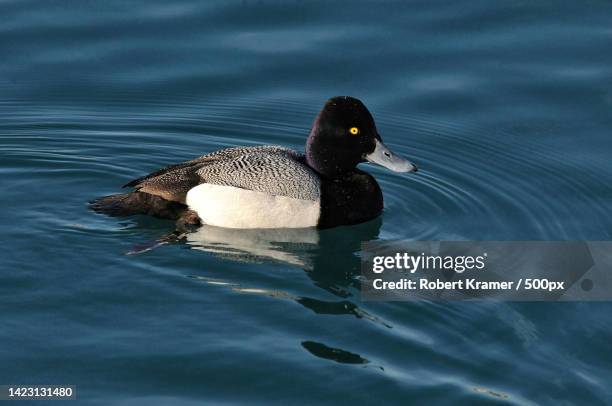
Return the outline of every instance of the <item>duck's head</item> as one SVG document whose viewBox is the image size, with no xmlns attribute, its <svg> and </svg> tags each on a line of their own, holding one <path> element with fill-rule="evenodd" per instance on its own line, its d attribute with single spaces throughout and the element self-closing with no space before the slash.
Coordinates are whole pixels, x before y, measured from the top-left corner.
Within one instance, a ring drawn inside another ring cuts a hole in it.
<svg viewBox="0 0 612 406">
<path fill-rule="evenodd" d="M 306 146 L 306 155 L 308 164 L 320 173 L 332 177 L 339 176 L 354 169 L 359 163 L 368 162 L 377 164 L 396 172 L 416 172 L 416 166 L 409 161 L 393 153 L 386 147 L 377 131 L 372 115 L 361 101 L 353 97 L 343 96 L 332 98 L 328 100 L 314 121 Z"/>
</svg>

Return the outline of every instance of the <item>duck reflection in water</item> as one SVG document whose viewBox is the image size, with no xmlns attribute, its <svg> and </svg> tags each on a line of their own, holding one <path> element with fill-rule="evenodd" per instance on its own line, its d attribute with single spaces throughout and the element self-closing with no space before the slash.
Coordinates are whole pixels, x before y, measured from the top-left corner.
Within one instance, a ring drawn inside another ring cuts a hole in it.
<svg viewBox="0 0 612 406">
<path fill-rule="evenodd" d="M 273 262 L 303 268 L 315 285 L 344 299 L 350 296 L 349 287 L 360 289 L 356 278 L 360 273 L 360 259 L 358 255 L 362 243 L 378 239 L 383 219 L 379 217 L 371 221 L 357 225 L 322 230 L 314 228 L 294 229 L 232 229 L 204 226 L 193 232 L 185 233 L 181 238 L 190 248 L 205 251 L 219 257 L 233 261 L 255 263 Z"/>
<path fill-rule="evenodd" d="M 157 244 L 132 252 L 137 253 L 149 250 L 160 244 L 177 243 L 185 243 L 190 249 L 203 251 L 225 260 L 250 263 L 279 263 L 303 269 L 312 281 L 314 285 L 338 297 L 341 300 L 323 300 L 311 297 L 293 295 L 281 291 L 249 287 L 233 282 L 226 282 L 218 278 L 211 278 L 196 276 L 195 278 L 214 285 L 223 285 L 239 293 L 258 294 L 293 301 L 317 314 L 349 316 L 370 321 L 389 328 L 390 325 L 363 310 L 349 299 L 360 289 L 359 279 L 361 263 L 359 253 L 362 243 L 378 239 L 383 219 L 379 217 L 371 221 L 356 225 L 322 230 L 314 228 L 294 229 L 233 229 L 205 226 L 189 232 L 178 231 L 163 239 L 159 240 Z M 338 348 L 329 347 L 322 343 L 305 341 L 302 346 L 312 355 L 337 362 L 354 363 L 353 358 L 361 356 Z M 339 356 L 345 353 L 353 357 Z M 363 358 L 363 363 L 369 362 Z"/>
</svg>

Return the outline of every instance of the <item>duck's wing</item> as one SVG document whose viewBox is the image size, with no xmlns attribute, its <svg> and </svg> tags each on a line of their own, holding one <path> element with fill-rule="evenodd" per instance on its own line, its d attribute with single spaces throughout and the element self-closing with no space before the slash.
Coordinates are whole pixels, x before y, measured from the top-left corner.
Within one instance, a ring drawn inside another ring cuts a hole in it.
<svg viewBox="0 0 612 406">
<path fill-rule="evenodd" d="M 133 187 L 140 191 L 159 196 L 167 200 L 185 203 L 186 194 L 192 188 L 202 183 L 230 186 L 267 193 L 277 196 L 284 196 L 308 200 L 317 200 L 320 196 L 320 180 L 317 174 L 305 164 L 304 156 L 286 148 L 275 146 L 261 146 L 257 147 L 241 147 L 224 149 L 192 160 L 167 167 L 130 182 L 123 187 Z"/>
</svg>

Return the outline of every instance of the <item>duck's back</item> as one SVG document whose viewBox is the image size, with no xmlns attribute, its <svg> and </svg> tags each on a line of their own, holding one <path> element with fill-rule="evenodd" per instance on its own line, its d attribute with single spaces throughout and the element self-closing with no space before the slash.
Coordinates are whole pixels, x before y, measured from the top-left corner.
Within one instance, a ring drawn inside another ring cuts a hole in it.
<svg viewBox="0 0 612 406">
<path fill-rule="evenodd" d="M 133 187 L 139 191 L 159 196 L 167 200 L 186 203 L 186 195 L 193 188 L 203 183 L 222 186 L 229 186 L 266 193 L 273 195 L 309 200 L 317 200 L 320 194 L 320 181 L 318 175 L 306 165 L 303 155 L 290 149 L 277 146 L 256 146 L 252 147 L 237 147 L 224 149 L 181 163 L 167 167 L 127 183 L 124 187 Z"/>
<path fill-rule="evenodd" d="M 257 147 L 239 147 L 219 151 L 207 156 L 207 161 L 211 163 L 202 166 L 197 172 L 201 179 L 207 184 L 236 187 L 282 197 L 286 197 L 303 200 L 318 200 L 320 196 L 320 178 L 305 162 L 304 156 L 290 149 L 277 146 L 259 146 Z"/>
<path fill-rule="evenodd" d="M 305 227 L 316 226 L 320 215 L 320 196 L 321 190 L 319 176 L 306 164 L 303 155 L 286 148 L 275 146 L 260 146 L 256 147 L 241 147 L 224 149 L 180 164 L 168 167 L 127 184 L 142 192 L 159 196 L 165 199 L 186 204 L 191 210 L 195 211 L 204 223 L 215 226 L 234 228 L 262 228 Z"/>
</svg>

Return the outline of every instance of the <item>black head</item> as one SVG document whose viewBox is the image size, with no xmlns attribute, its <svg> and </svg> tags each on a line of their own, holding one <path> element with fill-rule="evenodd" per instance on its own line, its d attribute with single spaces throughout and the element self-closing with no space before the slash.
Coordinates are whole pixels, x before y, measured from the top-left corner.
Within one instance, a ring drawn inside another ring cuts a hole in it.
<svg viewBox="0 0 612 406">
<path fill-rule="evenodd" d="M 395 171 L 402 172 L 416 171 L 416 167 L 406 160 L 393 154 L 383 143 L 371 114 L 362 102 L 355 98 L 346 96 L 332 98 L 328 100 L 316 118 L 306 144 L 306 156 L 309 165 L 320 173 L 331 177 L 340 176 L 345 173 L 354 170 L 359 163 L 368 161 L 379 164 Z"/>
</svg>

